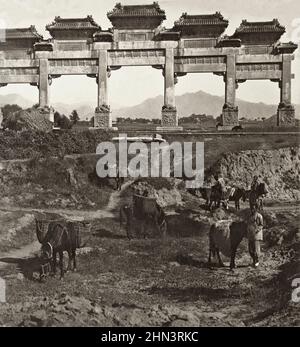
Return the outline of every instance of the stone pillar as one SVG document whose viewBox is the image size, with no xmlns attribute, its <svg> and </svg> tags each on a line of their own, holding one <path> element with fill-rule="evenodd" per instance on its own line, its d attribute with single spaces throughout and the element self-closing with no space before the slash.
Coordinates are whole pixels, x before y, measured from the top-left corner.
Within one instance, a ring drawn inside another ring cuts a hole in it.
<svg viewBox="0 0 300 347">
<path fill-rule="evenodd" d="M 4 128 L 3 127 L 2 124 L 3 120 L 3 116 L 1 106 L 0 108 L 0 129 Z"/>
<path fill-rule="evenodd" d="M 291 102 L 291 80 L 292 76 L 291 69 L 291 62 L 293 59 L 293 55 L 286 55 L 282 54 L 282 78 L 280 82 L 280 103 L 278 107 L 277 116 L 277 126 L 293 126 L 295 123 L 295 110 Z"/>
<path fill-rule="evenodd" d="M 98 90 L 97 107 L 95 111 L 94 124 L 94 128 L 100 128 L 105 129 L 112 128 L 112 120 L 111 116 L 110 107 L 108 104 L 108 55 L 107 50 L 99 50 L 98 69 L 98 78 L 97 76 Z"/>
<path fill-rule="evenodd" d="M 53 123 L 54 123 L 54 112 L 53 108 L 50 107 L 49 98 L 49 63 L 48 59 L 39 59 L 39 81 L 38 85 L 39 89 L 39 106 L 42 112 L 45 116 L 47 118 Z"/>
<path fill-rule="evenodd" d="M 221 125 L 220 130 L 231 130 L 234 126 L 238 125 L 238 108 L 235 104 L 236 98 L 236 58 L 234 54 L 227 55 L 226 71 L 224 80 L 225 82 L 225 102 L 222 113 L 221 118 Z"/>
<path fill-rule="evenodd" d="M 49 64 L 48 59 L 40 59 L 39 64 L 39 106 L 42 107 L 49 107 L 49 83 L 48 79 L 49 73 Z"/>
<path fill-rule="evenodd" d="M 178 126 L 178 120 L 177 111 L 175 103 L 175 88 L 174 65 L 174 52 L 173 48 L 167 48 L 165 52 L 165 56 L 164 79 L 164 105 L 162 109 L 162 118 L 161 127 L 158 127 L 157 130 L 181 130 Z"/>
</svg>

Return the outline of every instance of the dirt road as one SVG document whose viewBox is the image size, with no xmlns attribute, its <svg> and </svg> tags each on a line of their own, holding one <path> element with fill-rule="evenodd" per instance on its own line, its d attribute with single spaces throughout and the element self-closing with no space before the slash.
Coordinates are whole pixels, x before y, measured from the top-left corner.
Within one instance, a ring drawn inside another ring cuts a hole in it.
<svg viewBox="0 0 300 347">
<path fill-rule="evenodd" d="M 69 220 L 80 221 L 85 220 L 89 220 L 109 218 L 115 218 L 118 207 L 121 205 L 121 197 L 122 193 L 132 182 L 128 182 L 122 186 L 122 190 L 113 192 L 110 197 L 107 207 L 105 209 L 94 211 L 68 210 L 54 209 L 36 209 L 13 207 L 8 207 L 0 208 L 1 211 L 18 212 L 43 213 L 54 213 L 59 215 Z M 23 246 L 19 249 L 13 250 L 9 252 L 3 253 L 0 252 L 0 258 L 28 258 L 32 256 L 38 252 L 40 248 L 40 243 L 36 241 L 28 245 Z M 0 260 L 0 268 L 5 267 L 6 263 Z"/>
</svg>

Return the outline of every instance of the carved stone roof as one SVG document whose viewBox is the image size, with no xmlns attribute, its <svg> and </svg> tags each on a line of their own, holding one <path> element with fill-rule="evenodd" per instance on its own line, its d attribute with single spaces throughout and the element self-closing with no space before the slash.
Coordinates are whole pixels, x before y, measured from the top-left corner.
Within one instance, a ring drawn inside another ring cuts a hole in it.
<svg viewBox="0 0 300 347">
<path fill-rule="evenodd" d="M 136 30 L 153 30 L 161 25 L 162 21 L 166 19 L 165 11 L 162 10 L 157 2 L 152 3 L 154 4 L 146 5 L 138 5 L 124 6 L 119 3 L 117 3 L 114 9 L 107 14 L 108 17 L 112 24 L 115 29 Z"/>
<path fill-rule="evenodd" d="M 93 41 L 98 42 L 112 42 L 113 40 L 113 33 L 111 31 L 107 30 L 108 31 L 102 31 L 96 32 L 93 36 Z"/>
<path fill-rule="evenodd" d="M 164 28 L 158 32 L 157 33 L 155 37 L 156 40 L 169 41 L 169 40 L 174 41 L 178 41 L 180 38 L 180 31 L 175 31 L 171 29 L 166 29 Z"/>
<path fill-rule="evenodd" d="M 34 50 L 37 51 L 53 51 L 53 43 L 48 40 L 45 40 L 38 42 L 34 44 Z"/>
<path fill-rule="evenodd" d="M 289 41 L 291 42 L 281 43 L 277 44 L 275 47 L 275 52 L 278 54 L 283 53 L 292 54 L 297 48 L 298 50 L 298 45 L 293 42 Z"/>
<path fill-rule="evenodd" d="M 173 30 L 181 32 L 181 36 L 183 37 L 215 38 L 219 37 L 225 30 L 228 26 L 229 22 L 222 16 L 220 12 L 216 12 L 215 14 L 197 15 L 188 15 L 187 13 L 183 13 L 179 20 L 175 21 L 174 25 Z"/>
<path fill-rule="evenodd" d="M 85 18 L 62 18 L 58 16 L 52 23 L 46 26 L 46 30 L 48 30 L 53 38 L 58 39 L 91 39 L 95 32 L 101 30 L 101 28 L 94 20 L 92 16 L 88 16 Z"/>
<path fill-rule="evenodd" d="M 217 47 L 241 47 L 241 40 L 238 38 L 236 38 L 229 36 L 226 35 L 220 39 L 217 45 Z"/>
<path fill-rule="evenodd" d="M 199 15 L 188 15 L 187 13 L 183 13 L 179 20 L 174 22 L 174 26 L 176 27 L 193 26 L 207 26 L 205 25 L 212 26 L 219 25 L 227 27 L 228 25 L 228 20 L 225 20 L 223 16 L 222 16 L 220 12 L 216 12 L 215 14 Z"/>
<path fill-rule="evenodd" d="M 68 29 L 77 30 L 81 30 L 92 29 L 101 30 L 100 26 L 95 22 L 92 16 L 88 16 L 85 18 L 61 18 L 60 16 L 56 16 L 54 21 L 50 24 L 45 27 L 49 31 L 56 29 L 54 30 L 64 30 Z"/>
<path fill-rule="evenodd" d="M 154 2 L 153 4 L 145 5 L 126 5 L 124 7 L 121 3 L 117 3 L 112 11 L 108 12 L 107 16 L 108 16 L 109 19 L 119 17 L 159 17 L 164 20 L 165 19 L 166 19 L 165 11 L 161 9 L 158 3 Z"/>
<path fill-rule="evenodd" d="M 262 33 L 271 32 L 275 32 L 282 33 L 282 35 L 285 31 L 285 27 L 282 26 L 277 19 L 273 19 L 272 21 L 258 22 L 248 22 L 247 20 L 243 20 L 239 28 L 236 29 L 235 35 L 237 35 L 240 33 L 257 33 L 264 32 Z"/>
<path fill-rule="evenodd" d="M 36 26 L 31 26 L 28 28 L 13 28 L 5 29 L 5 37 L 7 40 L 18 39 L 31 39 L 37 41 L 43 38 L 37 31 L 35 27 Z"/>
</svg>

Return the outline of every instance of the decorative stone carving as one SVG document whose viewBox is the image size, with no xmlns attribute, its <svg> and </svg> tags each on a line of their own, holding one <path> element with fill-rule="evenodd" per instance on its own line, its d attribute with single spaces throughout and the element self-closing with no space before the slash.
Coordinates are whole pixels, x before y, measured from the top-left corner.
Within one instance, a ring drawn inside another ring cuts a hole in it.
<svg viewBox="0 0 300 347">
<path fill-rule="evenodd" d="M 34 51 L 37 52 L 44 51 L 48 52 L 52 52 L 53 50 L 53 43 L 48 40 L 43 40 L 45 41 L 38 42 L 34 44 Z"/>
<path fill-rule="evenodd" d="M 250 63 L 252 64 L 237 64 L 236 68 L 238 72 L 239 71 L 279 71 L 281 68 L 280 64 L 276 63 L 266 64 L 268 63 L 260 64 Z"/>
<path fill-rule="evenodd" d="M 167 105 L 164 105 L 162 109 L 162 127 L 176 127 L 178 126 L 178 122 L 177 111 L 176 107 L 171 106 Z"/>
<path fill-rule="evenodd" d="M 101 105 L 101 106 L 96 108 L 95 110 L 94 123 L 94 128 L 100 128 L 107 129 L 112 127 L 112 121 L 110 109 L 110 106 L 106 105 Z"/>
<path fill-rule="evenodd" d="M 226 58 L 221 56 L 217 57 L 212 57 L 209 56 L 205 57 L 182 57 L 180 58 L 176 57 L 175 60 L 175 64 L 225 64 L 225 60 Z"/>
<path fill-rule="evenodd" d="M 234 126 L 238 125 L 238 107 L 227 103 L 228 104 L 224 104 L 221 119 L 221 126 Z"/>
<path fill-rule="evenodd" d="M 96 59 L 90 59 L 92 60 L 86 59 L 55 59 L 49 61 L 49 65 L 55 67 L 62 67 L 77 66 L 88 67 L 93 66 L 97 66 L 97 62 L 98 63 Z"/>
<path fill-rule="evenodd" d="M 174 84 L 176 85 L 178 82 L 178 76 L 175 72 L 174 74 Z"/>
<path fill-rule="evenodd" d="M 113 59 L 118 58 L 141 58 L 158 57 L 162 57 L 165 55 L 164 54 L 163 50 L 121 50 L 117 51 L 110 51 L 109 53 L 109 57 Z"/>
<path fill-rule="evenodd" d="M 49 106 L 45 106 L 43 107 L 39 107 L 38 109 L 41 114 L 45 115 L 47 119 L 49 119 L 50 122 L 54 123 L 54 108 Z"/>
<path fill-rule="evenodd" d="M 52 80 L 53 82 L 52 77 L 51 75 L 50 75 L 48 75 L 48 82 L 50 87 L 52 84 Z"/>
<path fill-rule="evenodd" d="M 110 78 L 111 76 L 111 68 L 109 67 L 107 67 L 107 77 Z"/>
<path fill-rule="evenodd" d="M 295 110 L 294 106 L 290 104 L 280 103 L 278 107 L 277 114 L 277 125 L 280 126 L 291 126 L 295 125 Z"/>
</svg>

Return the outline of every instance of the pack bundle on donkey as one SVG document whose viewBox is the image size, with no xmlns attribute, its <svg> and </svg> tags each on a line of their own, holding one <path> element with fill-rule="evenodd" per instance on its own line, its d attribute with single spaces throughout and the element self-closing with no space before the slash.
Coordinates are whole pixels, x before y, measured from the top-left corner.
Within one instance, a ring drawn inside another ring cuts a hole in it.
<svg viewBox="0 0 300 347">
<path fill-rule="evenodd" d="M 135 223 L 139 222 L 141 227 L 136 235 L 138 238 L 146 236 L 145 229 L 150 226 L 154 226 L 156 230 L 157 236 L 166 236 L 167 230 L 167 225 L 166 216 L 161 206 L 157 203 L 156 199 L 139 195 L 133 195 L 133 204 L 123 206 L 120 210 L 120 227 L 124 221 L 125 222 L 127 235 L 130 240 L 133 236 L 132 228 L 136 227 Z"/>
<path fill-rule="evenodd" d="M 42 245 L 41 252 L 42 263 L 41 277 L 45 277 L 44 266 L 50 263 L 52 272 L 56 274 L 57 256 L 57 252 L 59 256 L 60 274 L 61 280 L 64 276 L 63 252 L 66 251 L 69 258 L 67 270 L 71 270 L 73 265 L 73 269 L 75 272 L 77 267 L 76 258 L 76 249 L 85 246 L 81 239 L 81 232 L 90 232 L 91 223 L 85 222 L 57 221 L 44 221 L 36 219 L 36 232 L 38 240 Z"/>
</svg>

